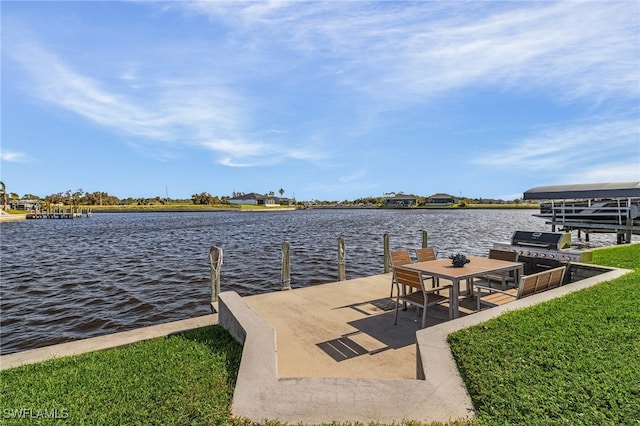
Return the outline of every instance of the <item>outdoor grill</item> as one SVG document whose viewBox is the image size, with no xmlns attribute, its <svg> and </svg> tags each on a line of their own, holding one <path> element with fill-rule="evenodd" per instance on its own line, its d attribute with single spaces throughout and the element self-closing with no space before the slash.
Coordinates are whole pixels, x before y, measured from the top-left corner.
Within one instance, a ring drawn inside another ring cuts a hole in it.
<svg viewBox="0 0 640 426">
<path fill-rule="evenodd" d="M 530 231 L 515 231 L 512 237 L 511 242 L 512 245 L 522 247 L 527 247 L 557 250 L 568 248 L 571 246 L 571 234 L 567 233 L 532 232 Z"/>
<path fill-rule="evenodd" d="M 525 273 L 535 273 L 542 269 L 558 266 L 562 262 L 589 262 L 592 258 L 592 252 L 589 250 L 582 250 L 571 247 L 571 233 L 542 232 L 522 231 L 515 231 L 512 236 L 511 243 L 494 243 L 493 248 L 498 250 L 514 252 L 518 253 L 518 261 L 525 263 Z"/>
</svg>

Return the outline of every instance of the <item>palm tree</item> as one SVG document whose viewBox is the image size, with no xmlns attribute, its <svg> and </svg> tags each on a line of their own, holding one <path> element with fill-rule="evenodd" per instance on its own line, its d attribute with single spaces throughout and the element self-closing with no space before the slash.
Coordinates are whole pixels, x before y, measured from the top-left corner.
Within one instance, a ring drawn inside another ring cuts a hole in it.
<svg viewBox="0 0 640 426">
<path fill-rule="evenodd" d="M 280 187 L 279 192 L 281 199 L 285 191 L 283 188 L 281 188 Z"/>
<path fill-rule="evenodd" d="M 7 203 L 7 199 L 6 186 L 4 182 L 0 181 L 0 185 L 2 193 L 2 208 L 5 209 L 6 209 Z"/>
</svg>

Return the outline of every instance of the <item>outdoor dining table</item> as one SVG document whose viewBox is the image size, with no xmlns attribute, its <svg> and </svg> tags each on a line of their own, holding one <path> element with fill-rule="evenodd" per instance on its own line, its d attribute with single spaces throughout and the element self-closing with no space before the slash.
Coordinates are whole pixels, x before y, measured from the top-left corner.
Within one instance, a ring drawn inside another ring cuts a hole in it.
<svg viewBox="0 0 640 426">
<path fill-rule="evenodd" d="M 459 312 L 460 282 L 467 279 L 469 282 L 475 278 L 481 278 L 488 275 L 501 274 L 505 283 L 506 275 L 512 272 L 515 274 L 516 283 L 519 282 L 519 278 L 523 273 L 523 264 L 519 262 L 514 262 L 471 256 L 466 257 L 471 261 L 462 267 L 454 267 L 451 260 L 447 258 L 441 258 L 429 261 L 411 263 L 395 267 L 419 271 L 426 276 L 430 276 L 436 279 L 445 279 L 452 282 L 452 304 L 453 318 L 459 318 Z"/>
</svg>

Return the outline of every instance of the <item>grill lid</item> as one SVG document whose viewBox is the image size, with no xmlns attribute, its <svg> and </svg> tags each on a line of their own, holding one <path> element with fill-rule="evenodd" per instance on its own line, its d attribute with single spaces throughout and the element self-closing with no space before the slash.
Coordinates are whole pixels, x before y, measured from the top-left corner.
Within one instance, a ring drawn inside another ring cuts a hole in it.
<svg viewBox="0 0 640 426">
<path fill-rule="evenodd" d="M 559 250 L 562 249 L 571 247 L 571 233 L 554 233 L 546 232 L 524 231 L 515 231 L 512 237 L 512 245 L 534 247 Z"/>
</svg>

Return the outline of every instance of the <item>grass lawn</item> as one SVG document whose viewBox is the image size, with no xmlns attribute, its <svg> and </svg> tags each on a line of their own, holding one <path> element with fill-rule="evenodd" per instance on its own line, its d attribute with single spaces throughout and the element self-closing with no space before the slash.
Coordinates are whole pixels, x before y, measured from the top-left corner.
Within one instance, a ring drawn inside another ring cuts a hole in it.
<svg viewBox="0 0 640 426">
<path fill-rule="evenodd" d="M 620 278 L 531 308 L 511 312 L 493 320 L 452 334 L 449 339 L 455 357 L 477 411 L 480 425 L 508 424 L 537 425 L 577 424 L 588 425 L 640 425 L 640 245 L 627 245 L 594 251 L 594 263 L 636 270 Z"/>
<path fill-rule="evenodd" d="M 243 348 L 220 326 L 212 326 L 177 335 L 141 342 L 127 347 L 96 352 L 18 367 L 0 372 L 0 406 L 2 410 L 0 425 L 48 424 L 127 425 L 219 425 L 229 423 L 230 404 Z"/>
</svg>

